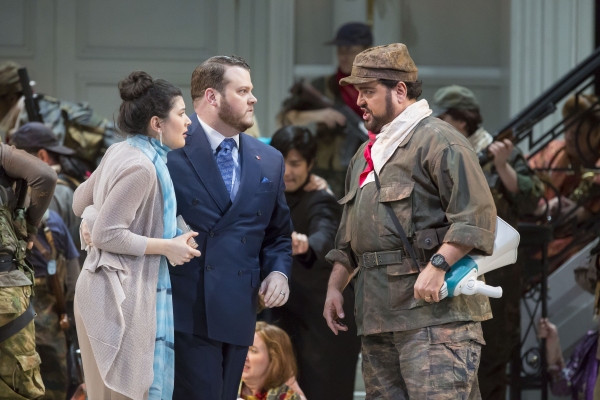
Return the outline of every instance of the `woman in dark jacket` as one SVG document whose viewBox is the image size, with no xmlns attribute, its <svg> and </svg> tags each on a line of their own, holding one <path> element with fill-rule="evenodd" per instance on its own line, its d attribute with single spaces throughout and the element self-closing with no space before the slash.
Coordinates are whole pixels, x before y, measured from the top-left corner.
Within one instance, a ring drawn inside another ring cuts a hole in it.
<svg viewBox="0 0 600 400">
<path fill-rule="evenodd" d="M 286 331 L 291 338 L 298 362 L 298 382 L 309 400 L 352 399 L 357 362 L 360 346 L 353 315 L 349 315 L 344 321 L 350 330 L 336 337 L 328 328 L 323 317 L 323 310 L 331 267 L 324 257 L 333 248 L 342 210 L 332 195 L 326 190 L 306 191 L 305 187 L 310 178 L 310 173 L 316 152 L 316 142 L 308 128 L 289 126 L 276 131 L 270 144 L 282 153 L 285 159 L 285 193 L 295 231 L 292 236 L 292 246 L 294 261 L 288 302 L 283 306 L 272 310 L 273 322 Z M 354 304 L 353 281 L 344 292 L 344 304 L 353 310 Z"/>
</svg>

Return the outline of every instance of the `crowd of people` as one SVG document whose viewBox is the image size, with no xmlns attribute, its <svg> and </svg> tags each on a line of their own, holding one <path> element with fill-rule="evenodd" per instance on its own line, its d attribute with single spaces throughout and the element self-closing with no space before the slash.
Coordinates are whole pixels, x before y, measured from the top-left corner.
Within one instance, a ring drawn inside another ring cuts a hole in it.
<svg viewBox="0 0 600 400">
<path fill-rule="evenodd" d="M 572 224 L 588 220 L 599 213 L 600 185 L 592 171 L 600 161 L 600 110 L 594 95 L 577 95 L 564 104 L 565 135 L 528 159 L 510 139 L 496 140 L 485 130 L 479 102 L 470 89 L 455 85 L 439 88 L 430 103 L 422 97 L 418 69 L 402 43 L 374 47 L 369 26 L 351 22 L 342 26 L 329 44 L 337 47 L 338 69 L 334 74 L 294 85 L 279 114 L 280 129 L 274 132 L 268 145 L 244 133 L 253 126 L 255 104 L 249 64 L 239 56 L 214 56 L 195 68 L 191 78 L 192 111 L 177 86 L 139 70 L 118 82 L 121 103 L 116 127 L 90 109 L 44 96 L 38 98 L 45 123 L 28 122 L 15 62 L 0 65 L 0 280 L 0 399 L 180 399 L 353 400 L 357 362 L 361 353 L 367 399 L 505 399 L 507 382 L 506 367 L 520 340 L 519 307 L 527 259 L 484 275 L 488 284 L 504 288 L 501 300 L 480 295 L 440 298 L 439 290 L 450 267 L 468 253 L 491 255 L 497 216 L 516 228 L 522 219 L 567 220 Z M 554 325 L 543 319 L 539 333 L 548 340 L 548 362 L 556 393 L 593 396 L 598 369 L 596 332 L 584 337 L 580 358 L 565 364 Z M 574 238 L 572 227 L 556 234 L 549 253 L 557 266 L 595 237 Z M 102 137 L 87 148 L 75 145 L 68 129 L 101 132 Z M 581 357 L 587 357 L 585 386 L 580 371 Z M 598 296 L 595 274 L 586 286 Z M 597 261 L 590 261 L 589 275 L 597 272 Z"/>
</svg>

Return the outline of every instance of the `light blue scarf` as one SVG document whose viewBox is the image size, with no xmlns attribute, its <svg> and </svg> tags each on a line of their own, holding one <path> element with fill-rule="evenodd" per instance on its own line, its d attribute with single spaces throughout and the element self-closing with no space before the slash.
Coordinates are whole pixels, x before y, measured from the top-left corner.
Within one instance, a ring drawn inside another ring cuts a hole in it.
<svg viewBox="0 0 600 400">
<path fill-rule="evenodd" d="M 154 378 L 149 391 L 149 400 L 171 400 L 174 387 L 174 325 L 172 299 L 171 285 L 166 257 L 161 255 L 160 261 L 156 300 L 156 337 L 153 368 Z M 127 140 L 128 144 L 141 150 L 153 163 L 162 189 L 164 210 L 163 214 L 164 226 L 163 239 L 171 239 L 177 235 L 176 211 L 176 199 L 172 181 L 166 165 L 167 153 L 171 150 L 157 140 L 143 135 L 132 135 Z"/>
</svg>

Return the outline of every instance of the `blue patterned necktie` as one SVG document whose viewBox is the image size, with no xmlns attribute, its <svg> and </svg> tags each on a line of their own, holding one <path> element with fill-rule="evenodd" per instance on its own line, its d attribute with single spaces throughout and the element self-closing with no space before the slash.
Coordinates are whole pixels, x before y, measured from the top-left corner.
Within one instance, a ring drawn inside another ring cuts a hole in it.
<svg viewBox="0 0 600 400">
<path fill-rule="evenodd" d="M 236 144 L 235 140 L 231 138 L 228 138 L 223 140 L 217 148 L 217 154 L 216 159 L 221 175 L 223 179 L 228 192 L 231 196 L 233 182 L 234 161 L 233 163 L 232 149 Z"/>
</svg>

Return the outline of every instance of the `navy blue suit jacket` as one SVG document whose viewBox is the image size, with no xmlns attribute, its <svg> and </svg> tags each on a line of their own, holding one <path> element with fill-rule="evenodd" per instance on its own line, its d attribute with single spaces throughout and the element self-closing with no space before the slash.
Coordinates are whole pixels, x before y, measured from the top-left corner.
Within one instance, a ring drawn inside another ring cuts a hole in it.
<svg viewBox="0 0 600 400">
<path fill-rule="evenodd" d="M 276 150 L 245 134 L 240 134 L 239 152 L 241 167 L 241 177 L 239 189 L 232 204 L 205 133 L 194 113 L 184 148 L 169 152 L 167 164 L 174 184 L 178 212 L 198 235 L 195 239 L 202 255 L 181 266 L 170 267 L 173 300 L 175 331 L 199 335 L 218 341 L 243 346 L 253 345 L 257 308 L 257 294 L 261 282 L 270 272 L 279 271 L 290 277 L 292 264 L 291 247 L 292 224 L 284 193 L 284 164 L 282 155 Z"/>
</svg>

